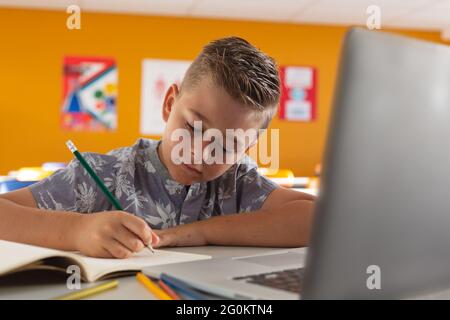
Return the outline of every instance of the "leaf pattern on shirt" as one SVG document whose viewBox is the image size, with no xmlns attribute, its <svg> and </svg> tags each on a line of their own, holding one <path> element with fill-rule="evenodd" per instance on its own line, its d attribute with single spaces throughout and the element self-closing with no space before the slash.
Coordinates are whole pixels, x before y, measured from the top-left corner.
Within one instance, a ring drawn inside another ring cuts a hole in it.
<svg viewBox="0 0 450 320">
<path fill-rule="evenodd" d="M 260 195 L 260 196 L 253 199 L 252 202 L 253 204 L 257 203 L 262 202 L 266 199 L 268 195 L 267 194 L 264 194 Z"/>
<path fill-rule="evenodd" d="M 192 184 L 186 194 L 185 186 L 172 179 L 166 168 L 159 160 L 157 151 L 158 141 L 140 138 L 133 146 L 112 150 L 106 155 L 87 153 L 83 154 L 107 187 L 118 199 L 124 210 L 143 218 L 153 228 L 169 228 L 179 224 L 183 224 L 205 219 L 215 215 L 223 215 L 246 211 L 254 211 L 260 208 L 268 195 L 276 186 L 265 178 L 258 175 L 252 161 L 244 159 L 213 181 Z M 30 186 L 38 207 L 42 209 L 75 211 L 88 213 L 110 210 L 112 206 L 80 163 L 75 158 L 66 168 L 59 171 L 50 177 Z"/>
<path fill-rule="evenodd" d="M 222 175 L 223 181 L 222 179 L 220 184 L 219 182 L 218 195 L 219 197 L 222 202 L 225 200 L 232 198 L 236 191 L 236 188 L 233 177 L 234 169 L 233 170 L 234 166 L 232 168 Z"/>
<path fill-rule="evenodd" d="M 199 216 L 199 220 L 203 220 L 212 216 L 214 212 L 213 213 L 214 207 L 214 198 L 211 197 L 206 200 L 206 202 L 202 205 Z"/>
<path fill-rule="evenodd" d="M 83 175 L 90 177 L 87 171 L 81 166 L 80 162 L 76 159 L 72 160 L 64 171 L 62 179 L 68 183 L 72 185 L 75 181 L 77 169 L 80 169 Z M 86 161 L 94 171 L 97 174 L 103 171 L 104 165 L 107 163 L 102 157 L 96 156 L 90 153 L 81 153 Z M 50 176 L 50 180 L 54 177 Z"/>
<path fill-rule="evenodd" d="M 145 220 L 153 226 L 160 229 L 164 229 L 175 226 L 175 211 L 173 207 L 172 207 L 170 203 L 164 204 L 158 201 L 151 201 L 157 214 L 158 215 L 145 216 Z"/>
<path fill-rule="evenodd" d="M 42 192 L 38 192 L 39 198 L 38 202 L 37 200 L 37 205 L 39 209 L 47 210 L 51 210 L 52 208 L 48 205 L 43 196 Z"/>
<path fill-rule="evenodd" d="M 202 192 L 204 188 L 203 189 L 203 184 L 199 183 L 194 183 L 196 184 L 192 184 L 189 188 L 189 197 L 194 197 L 198 195 Z"/>
<path fill-rule="evenodd" d="M 131 157 L 133 152 L 131 148 L 127 147 L 123 148 L 119 148 L 112 150 L 109 152 L 107 154 L 116 158 L 118 162 L 124 162 Z"/>
<path fill-rule="evenodd" d="M 56 201 L 53 196 L 48 190 L 47 192 L 48 196 L 51 200 L 53 204 L 52 208 L 54 208 L 54 210 L 61 211 L 66 210 L 71 211 L 72 207 L 66 208 L 62 205 L 62 203 Z"/>
<path fill-rule="evenodd" d="M 175 224 L 175 217 L 174 215 L 175 211 L 172 207 L 170 203 L 164 204 L 160 202 L 156 202 L 156 208 L 157 212 L 161 218 L 162 222 L 163 220 L 163 225 L 165 228 L 169 227 L 173 227 Z"/>
<path fill-rule="evenodd" d="M 146 169 L 147 172 L 150 173 L 155 173 L 156 171 L 156 169 L 151 161 L 151 160 L 148 159 L 148 150 L 144 149 L 140 149 L 137 153 L 137 160 L 136 162 Z"/>
<path fill-rule="evenodd" d="M 171 195 L 173 195 L 181 193 L 183 190 L 184 186 L 172 180 L 166 179 L 164 185 L 166 189 L 169 193 Z"/>
<path fill-rule="evenodd" d="M 244 175 L 240 178 L 243 184 L 246 185 L 253 183 L 255 180 L 255 172 L 249 172 L 248 174 Z"/>
<path fill-rule="evenodd" d="M 143 203 L 149 201 L 146 197 L 142 195 L 142 191 L 140 190 L 139 190 L 134 193 L 132 193 L 128 196 L 126 200 L 130 202 L 128 206 L 124 208 L 124 210 L 128 210 L 131 206 L 134 206 L 136 208 L 144 208 L 144 207 Z"/>
<path fill-rule="evenodd" d="M 76 168 L 79 166 L 79 161 L 77 160 L 72 160 L 69 164 L 64 170 L 63 177 L 62 175 L 62 180 L 70 184 L 73 184 L 75 181 Z"/>
<path fill-rule="evenodd" d="M 96 174 L 98 174 L 103 171 L 104 166 L 107 162 L 102 157 L 97 155 L 93 155 L 92 153 L 83 153 L 83 157 L 84 157 L 86 161 Z M 83 170 L 84 175 L 89 175 L 87 171 Z"/>
<path fill-rule="evenodd" d="M 155 167 L 153 165 L 150 160 L 148 160 L 143 163 L 143 167 L 145 168 L 148 173 L 155 173 L 156 171 Z"/>
<path fill-rule="evenodd" d="M 105 186 L 109 188 L 111 191 L 115 192 L 115 195 L 119 198 L 121 198 L 123 194 L 129 197 L 129 196 L 133 195 L 133 187 L 131 186 L 131 182 L 127 178 L 125 174 L 121 174 L 119 170 L 118 172 L 112 172 L 110 176 L 111 177 L 107 177 L 103 180 L 105 181 Z"/>
<path fill-rule="evenodd" d="M 89 213 L 93 210 L 95 203 L 97 195 L 96 191 L 94 190 L 92 186 L 88 186 L 85 181 L 80 184 L 78 184 L 76 189 L 74 190 L 76 198 L 75 204 L 77 209 L 77 211 Z"/>
<path fill-rule="evenodd" d="M 135 161 L 136 153 L 131 149 L 133 148 L 123 148 L 121 153 L 117 151 L 112 154 L 117 158 L 117 162 L 113 167 L 118 169 L 118 173 L 121 175 L 129 174 L 132 177 L 134 177 L 135 171 Z"/>
</svg>

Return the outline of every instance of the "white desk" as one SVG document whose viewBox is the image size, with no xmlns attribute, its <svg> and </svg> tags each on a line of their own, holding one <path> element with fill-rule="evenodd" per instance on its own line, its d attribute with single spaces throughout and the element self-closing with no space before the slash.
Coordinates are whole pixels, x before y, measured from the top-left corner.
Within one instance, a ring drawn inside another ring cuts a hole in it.
<svg viewBox="0 0 450 320">
<path fill-rule="evenodd" d="M 70 292 L 67 288 L 65 283 L 67 275 L 62 273 L 52 272 L 30 272 L 22 275 L 13 275 L 6 278 L 0 278 L 0 300 L 5 299 L 50 299 Z M 154 299 L 151 293 L 146 290 L 133 276 L 129 276 L 119 278 L 119 287 L 99 294 L 86 299 L 131 299 L 135 300 L 150 299 Z M 214 258 L 217 257 L 231 257 L 246 256 L 266 252 L 283 250 L 279 248 L 238 247 L 207 246 L 201 247 L 185 247 L 165 249 L 163 250 L 169 250 L 210 255 Z M 97 283 L 88 284 L 82 283 L 82 289 L 96 284 Z"/>
<path fill-rule="evenodd" d="M 70 292 L 67 288 L 65 282 L 68 276 L 62 273 L 38 271 L 40 272 L 30 272 L 20 275 L 14 275 L 4 278 L 0 278 L 0 300 L 5 299 L 50 299 Z M 234 257 L 245 256 L 267 252 L 283 250 L 280 248 L 241 247 L 205 246 L 201 247 L 192 247 L 166 248 L 163 250 L 169 250 L 192 253 L 205 254 L 214 257 Z M 86 299 L 155 299 L 133 276 L 119 278 L 119 287 L 99 294 Z M 299 191 L 315 194 L 315 190 L 307 189 L 296 189 Z M 82 282 L 82 288 L 96 285 L 97 283 L 86 284 Z"/>
<path fill-rule="evenodd" d="M 50 299 L 64 294 L 69 293 L 65 283 L 67 275 L 55 272 L 37 273 L 32 272 L 21 276 L 14 276 L 6 278 L 0 278 L 0 300 L 9 299 Z M 132 276 L 128 276 L 119 278 L 119 287 L 99 294 L 86 299 L 103 299 L 107 300 L 111 299 L 130 300 L 152 300 L 155 298 Z M 210 255 L 214 258 L 223 257 L 237 257 L 276 251 L 283 250 L 283 248 L 234 247 L 214 246 L 205 246 L 203 247 L 189 247 L 164 249 L 169 250 Z M 447 290 L 428 294 L 417 297 L 417 299 L 450 299 L 450 289 Z M 83 283 L 82 288 L 95 285 L 97 283 L 87 284 Z"/>
</svg>

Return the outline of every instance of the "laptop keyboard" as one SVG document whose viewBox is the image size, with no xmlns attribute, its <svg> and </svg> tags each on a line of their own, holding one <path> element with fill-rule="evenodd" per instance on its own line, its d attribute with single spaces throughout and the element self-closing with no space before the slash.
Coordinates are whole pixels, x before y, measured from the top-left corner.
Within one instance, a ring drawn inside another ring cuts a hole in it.
<svg viewBox="0 0 450 320">
<path fill-rule="evenodd" d="M 304 273 L 304 268 L 295 268 L 297 269 L 292 269 L 260 274 L 237 277 L 232 278 L 233 280 L 244 281 L 248 283 L 260 285 L 282 290 L 288 291 L 296 293 L 300 293 L 301 284 L 303 279 Z"/>
</svg>

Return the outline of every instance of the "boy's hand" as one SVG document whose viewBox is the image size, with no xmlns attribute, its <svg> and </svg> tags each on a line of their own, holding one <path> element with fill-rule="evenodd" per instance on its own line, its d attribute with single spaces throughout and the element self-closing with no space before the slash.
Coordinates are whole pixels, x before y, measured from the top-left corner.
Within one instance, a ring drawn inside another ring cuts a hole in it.
<svg viewBox="0 0 450 320">
<path fill-rule="evenodd" d="M 83 254 L 94 257 L 107 258 L 128 258 L 135 252 L 142 250 L 148 243 L 156 244 L 159 240 L 157 235 L 153 233 L 151 229 L 144 220 L 131 214 L 120 211 L 112 211 L 110 212 L 102 212 L 84 215 L 80 217 L 79 222 L 74 229 L 74 240 L 76 248 Z"/>
<path fill-rule="evenodd" d="M 201 221 L 192 223 L 161 230 L 156 230 L 152 231 L 158 236 L 158 240 L 153 246 L 154 248 L 184 246 L 199 246 L 206 245 L 207 243 L 203 230 L 203 226 L 205 225 L 204 221 Z"/>
</svg>

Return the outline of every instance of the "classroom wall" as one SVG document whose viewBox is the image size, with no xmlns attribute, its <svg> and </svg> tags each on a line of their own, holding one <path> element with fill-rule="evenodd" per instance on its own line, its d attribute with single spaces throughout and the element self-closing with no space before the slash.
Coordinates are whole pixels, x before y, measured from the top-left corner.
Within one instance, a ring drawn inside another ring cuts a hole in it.
<svg viewBox="0 0 450 320">
<path fill-rule="evenodd" d="M 132 144 L 139 136 L 139 122 L 141 87 L 141 60 L 146 58 L 193 59 L 204 44 L 213 39 L 230 35 L 237 35 L 245 38 L 275 58 L 280 64 L 311 65 L 318 68 L 318 115 L 316 121 L 309 123 L 288 122 L 275 119 L 270 127 L 280 129 L 280 165 L 284 168 L 290 168 L 298 175 L 312 175 L 314 166 L 320 162 L 324 145 L 341 42 L 345 31 L 343 27 L 302 25 L 275 23 L 234 21 L 89 13 L 82 13 L 82 30 L 67 30 L 66 25 L 67 13 L 55 11 L 41 11 L 10 9 L 0 9 L 0 175 L 23 166 L 38 166 L 47 161 L 67 161 L 72 158 L 65 145 L 65 140 L 72 139 L 82 151 L 106 152 L 117 147 Z M 105 133 L 65 132 L 60 127 L 62 60 L 65 55 L 109 56 L 116 58 L 119 72 L 119 92 L 118 105 L 119 123 L 117 132 Z M 402 33 L 419 38 L 440 41 L 438 33 L 403 31 Z"/>
</svg>

